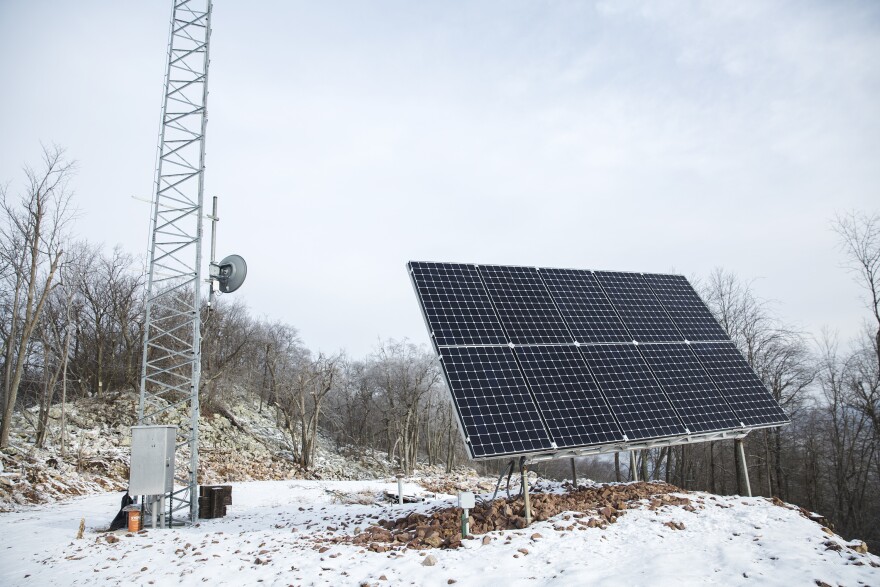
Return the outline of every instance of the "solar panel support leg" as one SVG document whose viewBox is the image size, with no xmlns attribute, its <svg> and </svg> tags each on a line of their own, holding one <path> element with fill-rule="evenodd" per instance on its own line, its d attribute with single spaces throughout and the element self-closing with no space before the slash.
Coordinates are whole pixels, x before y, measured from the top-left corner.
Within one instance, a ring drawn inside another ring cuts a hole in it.
<svg viewBox="0 0 880 587">
<path fill-rule="evenodd" d="M 735 439 L 735 444 L 740 462 L 740 470 L 743 487 L 739 488 L 741 493 L 743 488 L 745 489 L 745 495 L 752 498 L 752 494 L 750 484 L 743 439 Z"/>
<path fill-rule="evenodd" d="M 578 484 L 575 458 L 571 458 L 572 483 L 574 488 L 577 488 Z"/>
<path fill-rule="evenodd" d="M 630 465 L 631 475 L 632 481 L 637 481 L 639 480 L 638 476 L 638 472 L 636 458 L 636 454 L 634 450 L 630 451 Z"/>
<path fill-rule="evenodd" d="M 521 460 L 521 479 L 524 502 L 524 511 L 526 526 L 530 526 L 531 522 L 531 514 L 528 483 L 527 481 L 528 471 L 524 458 Z"/>
</svg>

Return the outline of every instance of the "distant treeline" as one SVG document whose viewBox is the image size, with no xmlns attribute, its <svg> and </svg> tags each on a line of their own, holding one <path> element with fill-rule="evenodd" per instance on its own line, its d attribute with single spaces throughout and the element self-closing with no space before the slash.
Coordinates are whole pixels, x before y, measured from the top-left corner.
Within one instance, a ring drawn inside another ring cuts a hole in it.
<svg viewBox="0 0 880 587">
<path fill-rule="evenodd" d="M 73 208 L 68 184 L 74 172 L 61 149 L 49 148 L 39 167 L 25 169 L 25 185 L 14 198 L 0 182 L 0 327 L 3 348 L 0 357 L 0 449 L 24 443 L 66 449 L 63 422 L 50 422 L 50 407 L 90 395 L 112 403 L 122 391 L 139 391 L 144 324 L 144 262 L 125 252 L 71 239 Z M 840 533 L 873 542 L 880 539 L 880 461 L 878 452 L 880 405 L 880 215 L 853 213 L 833 219 L 842 253 L 863 290 L 867 304 L 865 331 L 856 340 L 839 342 L 833 332 L 823 332 L 818 340 L 782 324 L 771 305 L 756 297 L 749 283 L 721 269 L 696 282 L 711 310 L 791 418 L 791 426 L 751 432 L 745 441 L 754 494 L 773 495 L 826 515 Z M 453 467 L 467 462 L 454 413 L 433 351 L 402 341 L 386 341 L 364 359 L 310 352 L 291 325 L 254 317 L 241 300 L 221 299 L 210 312 L 203 307 L 200 400 L 203 413 L 228 413 L 233 401 L 248 401 L 273 415 L 278 427 L 288 435 L 295 459 L 306 469 L 313 463 L 319 430 L 355 459 L 379 450 L 389 453 L 404 472 L 411 472 L 417 460 Z M 731 441 L 641 451 L 636 459 L 641 478 L 664 479 L 682 487 L 724 494 L 736 492 L 736 462 Z M 630 473 L 627 459 L 580 459 L 582 472 L 599 480 L 625 480 Z M 571 476 L 568 461 L 542 466 L 545 475 Z M 479 463 L 481 471 L 496 474 L 505 461 Z M 24 429 L 13 430 L 13 412 L 23 415 Z"/>
</svg>

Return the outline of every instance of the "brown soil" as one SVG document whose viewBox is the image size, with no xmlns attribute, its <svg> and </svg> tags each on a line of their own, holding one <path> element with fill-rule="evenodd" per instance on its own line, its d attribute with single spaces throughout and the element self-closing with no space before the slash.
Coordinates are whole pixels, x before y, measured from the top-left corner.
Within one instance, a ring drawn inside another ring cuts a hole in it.
<svg viewBox="0 0 880 587">
<path fill-rule="evenodd" d="M 612 523 L 628 509 L 636 507 L 656 508 L 665 505 L 680 505 L 693 510 L 687 498 L 675 496 L 670 493 L 687 493 L 674 486 L 663 483 L 633 483 L 571 488 L 564 494 L 544 493 L 529 493 L 533 521 L 543 521 L 564 512 L 574 512 L 562 518 L 567 524 L 566 530 L 580 528 L 603 528 Z M 413 549 L 436 548 L 456 548 L 461 546 L 461 508 L 451 507 L 437 510 L 428 514 L 413 513 L 406 517 L 389 521 L 383 520 L 356 536 L 338 538 L 333 540 L 363 546 L 378 552 L 404 547 Z M 478 503 L 470 513 L 470 532 L 476 535 L 502 530 L 525 529 L 526 523 L 522 497 L 512 499 L 497 499 L 490 503 Z"/>
</svg>

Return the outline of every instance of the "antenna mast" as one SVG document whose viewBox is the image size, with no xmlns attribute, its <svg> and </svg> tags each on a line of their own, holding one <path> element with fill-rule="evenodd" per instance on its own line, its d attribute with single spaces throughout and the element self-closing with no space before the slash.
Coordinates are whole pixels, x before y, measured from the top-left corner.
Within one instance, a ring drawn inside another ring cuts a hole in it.
<svg viewBox="0 0 880 587">
<path fill-rule="evenodd" d="M 176 450 L 178 457 L 188 457 L 188 470 L 175 474 L 176 488 L 171 492 L 168 510 L 171 519 L 184 517 L 194 524 L 198 516 L 198 443 L 200 359 L 202 228 L 209 55 L 212 0 L 174 0 L 169 40 L 152 216 L 152 234 L 149 256 L 144 343 L 138 410 L 138 425 L 172 423 L 178 426 Z M 179 411 L 189 405 L 189 418 L 180 418 Z M 186 462 L 187 458 L 178 458 L 176 462 Z"/>
</svg>

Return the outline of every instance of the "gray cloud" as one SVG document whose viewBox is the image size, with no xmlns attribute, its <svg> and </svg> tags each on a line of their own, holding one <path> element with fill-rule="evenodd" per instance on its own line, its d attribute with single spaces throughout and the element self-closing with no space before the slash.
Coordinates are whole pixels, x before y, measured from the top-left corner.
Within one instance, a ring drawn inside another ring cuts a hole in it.
<svg viewBox="0 0 880 587">
<path fill-rule="evenodd" d="M 215 4 L 207 178 L 208 193 L 221 197 L 220 253 L 237 252 L 249 259 L 249 281 L 240 292 L 254 311 L 297 324 L 308 344 L 330 350 L 344 346 L 357 355 L 368 351 L 380 335 L 428 341 L 403 265 L 409 258 L 706 274 L 717 265 L 755 279 L 759 294 L 777 300 L 782 317 L 813 332 L 825 324 L 855 334 L 864 313 L 827 225 L 838 209 L 877 209 L 879 169 L 880 9 L 871 3 L 604 3 L 428 2 Z M 81 164 L 77 186 L 83 236 L 144 252 L 149 208 L 129 196 L 150 196 L 169 7 L 132 3 L 47 3 L 0 4 L 0 69 L 6 73 L 0 179 L 15 179 L 19 164 L 36 157 L 39 140 L 62 143 Z"/>
</svg>

